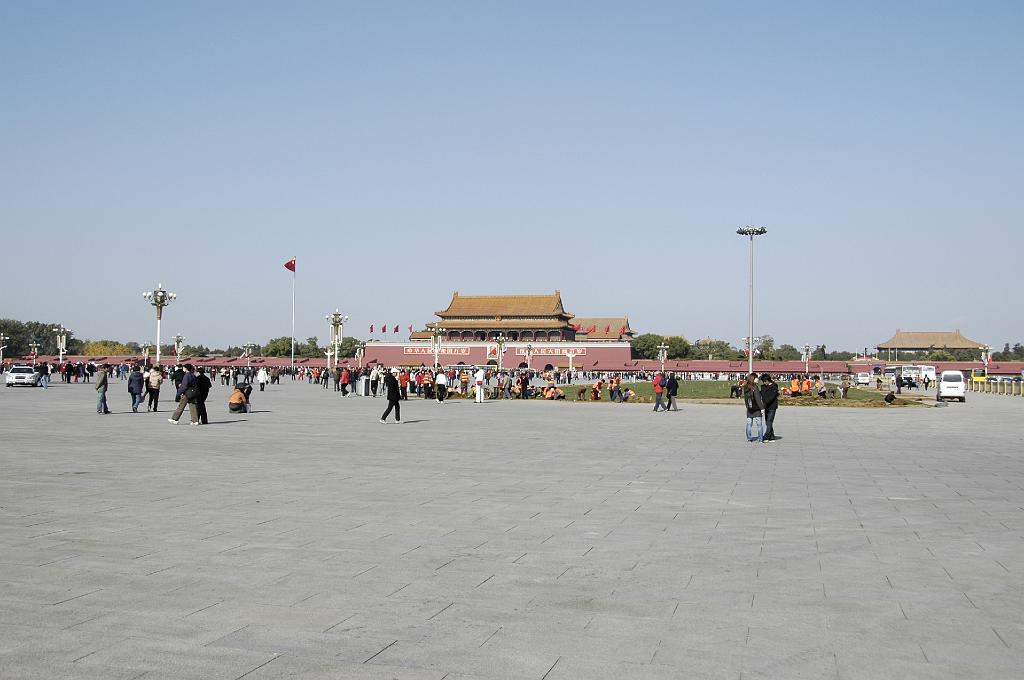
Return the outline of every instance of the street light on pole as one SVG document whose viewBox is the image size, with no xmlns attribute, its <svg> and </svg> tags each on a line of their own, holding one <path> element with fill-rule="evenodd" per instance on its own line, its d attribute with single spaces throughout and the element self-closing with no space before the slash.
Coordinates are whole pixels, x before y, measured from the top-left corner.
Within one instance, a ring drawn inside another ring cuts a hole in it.
<svg viewBox="0 0 1024 680">
<path fill-rule="evenodd" d="M 40 345 L 38 342 L 33 341 L 28 344 L 31 350 L 32 362 L 33 368 L 36 364 L 36 360 L 38 352 Z"/>
<path fill-rule="evenodd" d="M 569 349 L 564 352 L 565 356 L 567 356 L 569 361 L 569 365 L 568 369 L 570 380 L 574 371 L 574 358 L 579 355 L 578 351 L 574 349 Z"/>
<path fill-rule="evenodd" d="M 59 356 L 58 364 L 63 364 L 63 357 L 66 350 L 66 346 L 67 336 L 72 333 L 71 329 L 65 328 L 62 324 L 60 326 L 52 329 L 57 337 L 57 345 Z"/>
<path fill-rule="evenodd" d="M 246 357 L 247 365 L 247 369 L 251 367 L 251 363 L 250 362 L 253 351 L 258 345 L 250 342 L 243 345 L 244 355 Z"/>
<path fill-rule="evenodd" d="M 326 316 L 325 319 L 329 322 L 330 330 L 330 345 L 333 349 L 334 367 L 337 368 L 341 342 L 343 335 L 343 328 L 344 324 L 350 317 L 341 314 L 336 307 L 335 312 Z"/>
<path fill-rule="evenodd" d="M 149 351 L 152 347 L 152 344 L 147 341 L 141 345 L 141 349 L 143 354 L 144 364 L 148 364 Z"/>
<path fill-rule="evenodd" d="M 147 301 L 156 308 L 156 363 L 160 364 L 160 333 L 163 308 L 176 299 L 176 294 L 163 289 L 159 282 L 157 288 L 152 291 L 147 291 L 142 294 Z"/>
<path fill-rule="evenodd" d="M 805 374 L 809 374 L 809 363 L 811 352 L 811 347 L 809 343 L 805 344 L 804 348 Z"/>
<path fill-rule="evenodd" d="M 11 338 L 0 332 L 0 367 L 3 363 L 3 351 L 7 348 L 6 341 L 10 340 Z"/>
<path fill-rule="evenodd" d="M 180 362 L 181 353 L 183 346 L 185 335 L 177 334 L 173 337 L 176 362 Z"/>
<path fill-rule="evenodd" d="M 441 337 L 448 331 L 445 327 L 435 326 L 431 329 L 432 337 L 432 345 L 434 356 L 434 369 L 436 370 L 439 365 L 439 357 L 441 346 Z"/>
<path fill-rule="evenodd" d="M 663 342 L 663 343 L 657 346 L 658 352 L 658 358 L 660 362 L 661 366 L 661 372 L 664 373 L 665 367 L 665 362 L 667 358 L 667 354 L 669 346 Z"/>
<path fill-rule="evenodd" d="M 753 372 L 754 333 L 753 328 L 754 306 L 753 265 L 754 237 L 766 234 L 767 228 L 750 225 L 736 229 L 737 234 L 748 237 L 749 241 L 749 302 L 748 325 L 748 374 Z"/>
<path fill-rule="evenodd" d="M 497 357 L 497 370 L 501 373 L 503 366 L 503 359 L 506 345 L 509 340 L 509 338 L 503 334 L 500 334 L 493 339 L 496 345 Z"/>
<path fill-rule="evenodd" d="M 365 354 L 366 343 L 361 341 L 356 349 L 355 354 L 358 361 L 358 366 L 361 370 L 363 358 Z"/>
<path fill-rule="evenodd" d="M 527 344 L 525 349 L 526 357 L 527 371 L 532 371 L 532 359 L 533 349 L 532 344 Z"/>
</svg>

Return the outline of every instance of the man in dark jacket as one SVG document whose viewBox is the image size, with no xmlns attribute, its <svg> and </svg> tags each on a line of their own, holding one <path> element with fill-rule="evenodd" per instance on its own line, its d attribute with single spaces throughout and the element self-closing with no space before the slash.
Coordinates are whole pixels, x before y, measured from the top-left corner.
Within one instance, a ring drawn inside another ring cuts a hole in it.
<svg viewBox="0 0 1024 680">
<path fill-rule="evenodd" d="M 748 442 L 763 442 L 763 413 L 764 405 L 761 394 L 756 382 L 756 374 L 750 373 L 745 381 L 742 394 L 746 409 L 746 434 Z M 757 428 L 757 434 L 755 438 L 753 431 L 754 424 Z"/>
<path fill-rule="evenodd" d="M 191 364 L 184 364 L 184 373 L 180 383 L 177 388 L 176 397 L 178 405 L 173 415 L 168 421 L 173 424 L 177 424 L 186 406 L 189 407 L 191 423 L 193 425 L 199 425 L 197 407 L 195 401 L 197 394 L 197 390 L 190 390 L 196 383 L 196 378 Z"/>
<path fill-rule="evenodd" d="M 383 379 L 384 387 L 384 393 L 388 401 L 388 406 L 381 418 L 380 422 L 384 424 L 390 412 L 394 409 L 396 423 L 400 423 L 400 403 L 401 395 L 400 386 L 394 371 L 386 371 Z"/>
<path fill-rule="evenodd" d="M 673 373 L 670 373 L 666 385 L 667 403 L 666 412 L 670 410 L 674 411 L 678 411 L 677 401 L 678 389 L 679 385 L 677 379 Z"/>
<path fill-rule="evenodd" d="M 773 427 L 774 420 L 778 406 L 779 389 L 777 385 L 769 374 L 765 373 L 761 375 L 761 395 L 764 406 L 765 430 L 763 441 L 768 442 L 773 441 L 776 439 Z"/>
<path fill-rule="evenodd" d="M 104 414 L 109 414 L 110 412 L 107 405 L 106 396 L 108 385 L 107 364 L 104 364 L 101 368 L 95 385 L 95 389 L 97 393 L 97 413 Z"/>
<path fill-rule="evenodd" d="M 203 367 L 197 367 L 196 383 L 197 387 L 196 408 L 199 422 L 204 425 L 208 424 L 208 416 L 205 404 L 207 398 L 212 387 L 212 383 L 206 375 Z"/>
<path fill-rule="evenodd" d="M 138 365 L 133 364 L 127 383 L 127 390 L 131 397 L 131 407 L 133 412 L 138 412 L 138 407 L 142 402 L 142 395 L 144 391 L 144 379 L 142 374 L 139 369 Z"/>
</svg>

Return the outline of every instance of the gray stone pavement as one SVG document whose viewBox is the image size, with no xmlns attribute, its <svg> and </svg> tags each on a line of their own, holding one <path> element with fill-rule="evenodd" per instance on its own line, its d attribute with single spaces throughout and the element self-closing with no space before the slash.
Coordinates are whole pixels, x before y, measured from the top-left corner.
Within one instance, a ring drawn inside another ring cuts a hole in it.
<svg viewBox="0 0 1024 680">
<path fill-rule="evenodd" d="M 1024 657 L 1024 400 L 980 396 L 946 408 L 864 409 L 783 409 L 778 418 L 779 443 L 747 445 L 740 406 L 683 405 L 680 413 L 652 414 L 648 406 L 528 402 L 407 402 L 402 426 L 378 424 L 382 400 L 347 398 L 291 381 L 254 396 L 259 413 L 227 416 L 225 388 L 214 388 L 209 427 L 170 426 L 165 414 L 127 413 L 127 395 L 116 381 L 110 396 L 115 415 L 96 416 L 91 385 L 0 391 L 0 678 L 196 679 L 347 678 L 559 680 L 565 678 L 1019 678 Z"/>
</svg>

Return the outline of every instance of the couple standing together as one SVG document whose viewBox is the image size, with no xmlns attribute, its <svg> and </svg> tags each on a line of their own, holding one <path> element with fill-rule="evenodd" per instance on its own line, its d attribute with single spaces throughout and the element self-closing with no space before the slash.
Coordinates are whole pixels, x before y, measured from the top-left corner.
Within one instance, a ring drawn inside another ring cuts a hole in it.
<svg viewBox="0 0 1024 680">
<path fill-rule="evenodd" d="M 778 401 L 779 391 L 778 386 L 768 373 L 761 374 L 759 386 L 756 374 L 750 372 L 743 384 L 742 393 L 746 409 L 746 435 L 748 442 L 770 442 L 776 439 L 773 427 L 775 415 L 778 407 Z M 753 432 L 755 425 L 757 432 L 756 438 Z"/>
</svg>

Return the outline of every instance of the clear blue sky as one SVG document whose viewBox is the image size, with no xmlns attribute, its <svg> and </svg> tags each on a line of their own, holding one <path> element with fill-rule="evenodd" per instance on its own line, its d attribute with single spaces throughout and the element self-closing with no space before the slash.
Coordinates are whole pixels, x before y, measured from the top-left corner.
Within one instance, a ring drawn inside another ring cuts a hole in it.
<svg viewBox="0 0 1024 680">
<path fill-rule="evenodd" d="M 0 215 L 4 254 L 0 316 L 64 322 L 83 337 L 144 341 L 152 336 L 152 313 L 139 294 L 161 282 L 180 297 L 167 313 L 166 330 L 208 345 L 238 344 L 290 333 L 290 277 L 282 262 L 298 255 L 298 337 L 328 335 L 323 316 L 336 307 L 353 317 L 347 332 L 364 337 L 370 322 L 422 326 L 452 293 L 544 293 L 559 288 L 568 310 L 579 315 L 629 314 L 635 329 L 738 341 L 746 332 L 746 244 L 733 230 L 750 222 L 770 229 L 757 245 L 757 330 L 784 342 L 854 349 L 886 340 L 895 329 L 960 329 L 970 337 L 995 344 L 1024 340 L 1019 298 L 1022 237 L 1024 4 L 1017 2 L 740 3 L 460 2 L 247 2 L 7 2 L 0 7 Z"/>
</svg>

